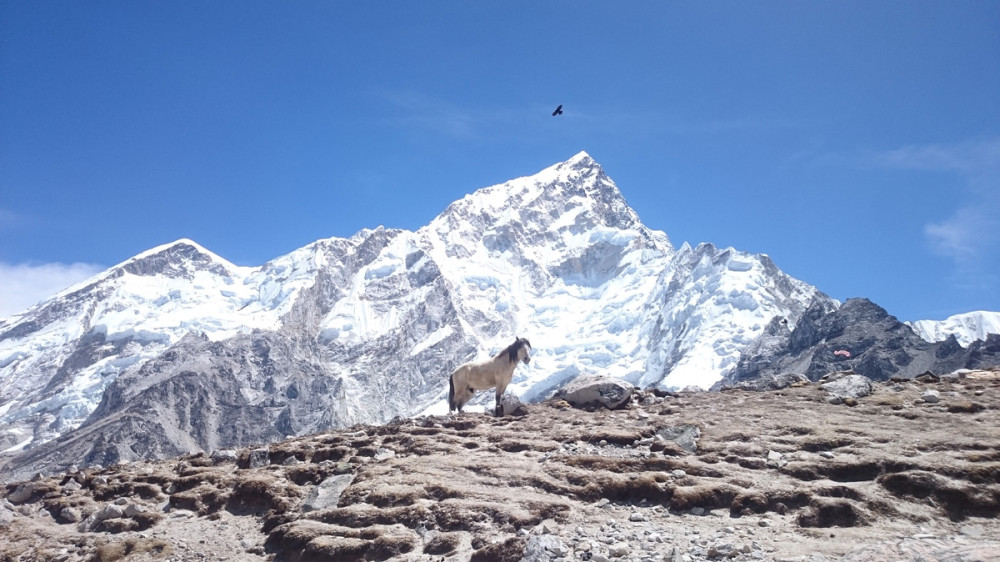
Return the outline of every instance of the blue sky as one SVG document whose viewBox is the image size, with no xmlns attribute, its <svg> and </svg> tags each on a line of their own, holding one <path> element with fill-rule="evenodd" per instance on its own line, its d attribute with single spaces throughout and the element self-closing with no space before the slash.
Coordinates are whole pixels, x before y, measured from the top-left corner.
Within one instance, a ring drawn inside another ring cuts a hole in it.
<svg viewBox="0 0 1000 562">
<path fill-rule="evenodd" d="M 867 296 L 903 320 L 936 319 L 971 310 L 1000 310 L 1000 3 L 991 1 L 639 2 L 138 2 L 43 2 L 0 1 L 0 316 L 11 314 L 85 276 L 159 244 L 188 237 L 239 265 L 257 265 L 323 237 L 348 236 L 365 227 L 419 228 L 467 192 L 540 170 L 584 150 L 601 163 L 647 226 L 665 231 L 675 244 L 707 242 L 771 256 L 780 268 L 837 298 Z M 549 114 L 560 103 L 566 112 L 556 119 Z"/>
</svg>

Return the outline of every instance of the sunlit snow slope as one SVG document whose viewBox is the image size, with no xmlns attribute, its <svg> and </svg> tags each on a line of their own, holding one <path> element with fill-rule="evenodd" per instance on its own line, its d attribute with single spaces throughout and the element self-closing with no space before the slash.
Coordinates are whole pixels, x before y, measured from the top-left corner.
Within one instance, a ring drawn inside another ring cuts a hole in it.
<svg viewBox="0 0 1000 562">
<path fill-rule="evenodd" d="M 768 257 L 705 245 L 673 247 L 665 233 L 645 227 L 610 178 L 590 156 L 583 152 L 536 174 L 479 190 L 454 203 L 417 232 L 376 228 L 345 238 L 323 239 L 258 267 L 237 267 L 187 239 L 147 251 L 0 324 L 0 451 L 17 455 L 75 430 L 92 432 L 76 441 L 128 442 L 132 434 L 113 424 L 130 416 L 152 424 L 174 444 L 155 451 L 232 445 L 227 433 L 207 437 L 190 410 L 172 411 L 192 399 L 183 392 L 201 392 L 199 400 L 222 400 L 205 423 L 241 427 L 239 440 L 264 439 L 358 422 L 382 422 L 397 416 L 444 409 L 448 374 L 461 362 L 494 354 L 520 336 L 532 341 L 534 361 L 517 369 L 510 390 L 526 400 L 541 399 L 578 374 L 597 373 L 624 378 L 643 386 L 708 388 L 734 366 L 742 349 L 777 315 L 794 325 L 812 300 L 828 298 L 813 287 L 783 274 Z M 102 461 L 141 455 L 125 446 L 100 452 Z M 223 399 L 204 393 L 225 380 Z"/>
<path fill-rule="evenodd" d="M 953 334 L 961 345 L 966 346 L 977 340 L 985 340 L 988 334 L 1000 334 L 1000 312 L 976 311 L 952 316 L 942 321 L 924 320 L 909 323 L 916 333 L 925 340 L 932 342 L 943 341 Z"/>
</svg>

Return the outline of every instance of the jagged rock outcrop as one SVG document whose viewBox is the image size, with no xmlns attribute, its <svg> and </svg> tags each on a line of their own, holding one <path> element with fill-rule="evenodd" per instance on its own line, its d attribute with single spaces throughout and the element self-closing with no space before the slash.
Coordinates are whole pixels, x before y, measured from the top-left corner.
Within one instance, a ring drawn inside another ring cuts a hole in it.
<svg viewBox="0 0 1000 562">
<path fill-rule="evenodd" d="M 745 348 L 734 371 L 714 387 L 719 388 L 758 378 L 791 373 L 804 375 L 814 382 L 830 372 L 851 370 L 872 380 L 883 381 L 893 377 L 912 378 L 926 372 L 947 373 L 963 368 L 976 368 L 1000 364 L 1000 337 L 992 334 L 984 341 L 978 341 L 966 348 L 962 347 L 953 336 L 941 342 L 928 342 L 919 337 L 912 329 L 869 300 L 860 298 L 849 300 L 836 309 L 821 301 L 813 302 L 793 329 L 780 317 L 774 317 L 757 340 Z"/>
</svg>

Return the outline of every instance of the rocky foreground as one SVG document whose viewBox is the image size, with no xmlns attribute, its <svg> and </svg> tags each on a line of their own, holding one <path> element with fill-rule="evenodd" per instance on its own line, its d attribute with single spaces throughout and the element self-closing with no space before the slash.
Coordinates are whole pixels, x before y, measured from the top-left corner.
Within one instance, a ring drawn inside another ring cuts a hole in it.
<svg viewBox="0 0 1000 562">
<path fill-rule="evenodd" d="M 595 560 L 813 560 L 1000 560 L 1000 369 L 873 384 L 868 394 L 832 396 L 830 383 L 800 381 L 780 390 L 656 395 L 637 391 L 624 409 L 578 409 L 561 400 L 525 406 L 512 416 L 498 418 L 478 413 L 405 420 L 383 426 L 362 426 L 292 439 L 266 448 L 191 455 L 167 461 L 131 463 L 5 485 L 0 503 L 0 561 L 226 560 Z"/>
</svg>

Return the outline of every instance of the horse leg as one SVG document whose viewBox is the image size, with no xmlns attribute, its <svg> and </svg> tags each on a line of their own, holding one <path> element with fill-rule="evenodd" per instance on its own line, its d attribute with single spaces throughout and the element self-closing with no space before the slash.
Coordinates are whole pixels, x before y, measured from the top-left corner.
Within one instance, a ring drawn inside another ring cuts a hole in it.
<svg viewBox="0 0 1000 562">
<path fill-rule="evenodd" d="M 497 385 L 496 389 L 495 402 L 495 417 L 501 417 L 503 414 L 501 402 L 501 398 L 506 388 L 506 384 L 501 383 Z"/>
<path fill-rule="evenodd" d="M 474 395 L 474 391 L 471 387 L 465 389 L 461 392 L 456 400 L 456 407 L 459 413 L 461 413 L 464 406 L 472 397 Z"/>
<path fill-rule="evenodd" d="M 456 408 L 455 397 L 454 374 L 449 379 L 449 412 L 453 412 Z"/>
</svg>

